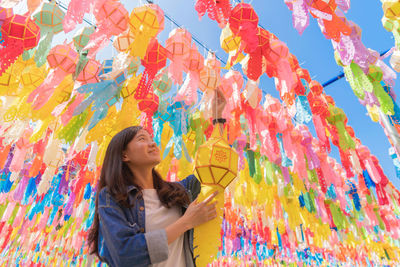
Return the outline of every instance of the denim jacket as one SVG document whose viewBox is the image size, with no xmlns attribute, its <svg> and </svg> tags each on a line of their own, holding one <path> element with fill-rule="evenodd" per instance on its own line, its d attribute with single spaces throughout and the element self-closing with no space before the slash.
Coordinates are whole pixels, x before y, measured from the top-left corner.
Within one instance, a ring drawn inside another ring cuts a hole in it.
<svg viewBox="0 0 400 267">
<path fill-rule="evenodd" d="M 109 193 L 107 187 L 103 188 L 99 194 L 98 210 L 99 218 L 99 237 L 98 248 L 101 261 L 105 262 L 110 266 L 114 267 L 137 266 L 147 266 L 164 261 L 168 258 L 168 245 L 166 231 L 163 229 L 147 232 L 145 228 L 145 212 L 144 199 L 139 195 L 138 199 L 134 196 L 138 193 L 138 188 L 132 185 L 127 187 L 129 200 L 131 204 L 134 202 L 134 207 L 130 208 L 126 208 L 118 204 Z M 186 267 L 195 267 L 195 261 L 193 257 L 193 229 L 184 232 L 184 248 Z M 200 183 L 193 174 L 183 180 L 178 182 L 185 188 L 189 196 L 191 202 L 196 198 L 200 191 L 201 187 Z M 186 210 L 188 205 L 181 207 L 183 214 Z"/>
</svg>

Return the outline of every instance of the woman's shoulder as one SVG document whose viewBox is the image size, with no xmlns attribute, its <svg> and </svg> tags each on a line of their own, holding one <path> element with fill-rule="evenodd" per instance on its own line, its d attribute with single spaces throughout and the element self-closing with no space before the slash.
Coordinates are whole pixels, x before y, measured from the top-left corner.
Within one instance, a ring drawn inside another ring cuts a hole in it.
<svg viewBox="0 0 400 267">
<path fill-rule="evenodd" d="M 117 202 L 110 192 L 108 188 L 109 187 L 104 187 L 100 190 L 99 195 L 99 203 L 98 201 L 99 206 L 119 206 L 117 203 Z"/>
<path fill-rule="evenodd" d="M 191 201 L 196 198 L 201 189 L 201 184 L 198 180 L 194 174 L 187 176 L 186 178 L 178 182 L 179 183 L 187 190 L 191 197 Z"/>
</svg>

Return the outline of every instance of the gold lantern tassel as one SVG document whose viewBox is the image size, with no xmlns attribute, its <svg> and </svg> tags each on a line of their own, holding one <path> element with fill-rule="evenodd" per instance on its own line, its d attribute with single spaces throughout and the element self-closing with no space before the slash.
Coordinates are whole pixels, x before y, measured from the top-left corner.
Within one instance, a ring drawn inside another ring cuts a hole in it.
<svg viewBox="0 0 400 267">
<path fill-rule="evenodd" d="M 217 217 L 214 219 L 195 228 L 193 242 L 195 258 L 198 255 L 196 259 L 196 266 L 200 267 L 207 266 L 207 264 L 211 263 L 218 252 L 218 250 L 221 245 L 221 236 L 220 234 L 223 217 L 224 197 L 224 188 L 218 185 L 207 185 L 201 184 L 201 191 L 198 196 L 198 202 L 205 200 L 209 195 L 218 190 L 219 192 L 210 203 L 211 204 L 217 201 L 216 209 L 217 211 Z"/>
</svg>

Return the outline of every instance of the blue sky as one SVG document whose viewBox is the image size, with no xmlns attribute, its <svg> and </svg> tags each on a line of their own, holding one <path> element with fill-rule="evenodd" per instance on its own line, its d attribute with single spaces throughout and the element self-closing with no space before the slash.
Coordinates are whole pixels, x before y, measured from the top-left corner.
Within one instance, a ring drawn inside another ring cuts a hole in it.
<svg viewBox="0 0 400 267">
<path fill-rule="evenodd" d="M 303 35 L 299 35 L 292 25 L 292 13 L 286 6 L 283 0 L 253 0 L 255 1 L 244 1 L 252 4 L 258 14 L 260 24 L 287 44 L 290 50 L 298 59 L 302 66 L 310 72 L 311 77 L 322 84 L 341 72 L 342 68 L 335 63 L 331 42 L 324 37 L 319 28 L 315 19 L 310 16 L 310 26 L 304 31 Z M 392 160 L 388 154 L 389 142 L 380 125 L 371 121 L 367 115 L 365 107 L 360 104 L 347 82 L 344 78 L 325 88 L 325 92 L 333 97 L 338 107 L 344 110 L 348 118 L 348 124 L 354 128 L 356 135 L 370 150 L 378 158 L 385 173 L 395 186 L 400 189 L 400 181 L 396 176 Z M 221 30 L 215 21 L 211 21 L 206 14 L 200 21 L 194 7 L 195 2 L 191 0 L 160 0 L 153 2 L 160 6 L 166 14 L 192 33 L 195 37 L 212 50 L 221 58 L 226 59 L 228 55 L 220 48 L 219 39 Z M 385 51 L 395 45 L 391 34 L 384 29 L 381 22 L 383 12 L 380 1 L 376 0 L 371 1 L 353 0 L 349 11 L 345 14 L 347 19 L 351 20 L 360 26 L 362 30 L 362 40 L 365 46 L 380 52 Z M 260 84 L 260 89 L 278 98 L 273 80 L 263 74 Z M 159 39 L 163 45 L 169 33 L 176 26 L 166 19 L 164 31 L 160 33 Z M 110 45 L 98 54 L 97 59 L 101 60 L 110 58 L 116 54 L 115 49 Z M 147 3 L 145 1 L 120 0 L 130 12 L 134 7 Z M 66 36 L 62 33 L 56 37 L 53 44 L 63 42 L 65 38 L 71 39 L 73 32 Z M 333 149 L 332 156 L 339 160 L 337 150 Z M 70 0 L 61 0 L 60 2 L 67 6 Z M 206 50 L 198 46 L 200 52 L 206 55 Z M 400 82 L 398 78 L 395 88 L 395 93 Z M 89 14 L 86 19 L 93 20 Z M 388 63 L 388 58 L 384 61 Z"/>
</svg>

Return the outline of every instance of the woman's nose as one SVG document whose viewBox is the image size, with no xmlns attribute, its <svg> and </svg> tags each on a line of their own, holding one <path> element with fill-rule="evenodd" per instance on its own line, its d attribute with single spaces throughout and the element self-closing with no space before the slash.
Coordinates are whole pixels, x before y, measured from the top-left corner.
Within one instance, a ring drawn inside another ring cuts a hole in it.
<svg viewBox="0 0 400 267">
<path fill-rule="evenodd" d="M 153 140 L 151 140 L 149 145 L 152 146 L 157 146 L 156 142 Z"/>
</svg>

